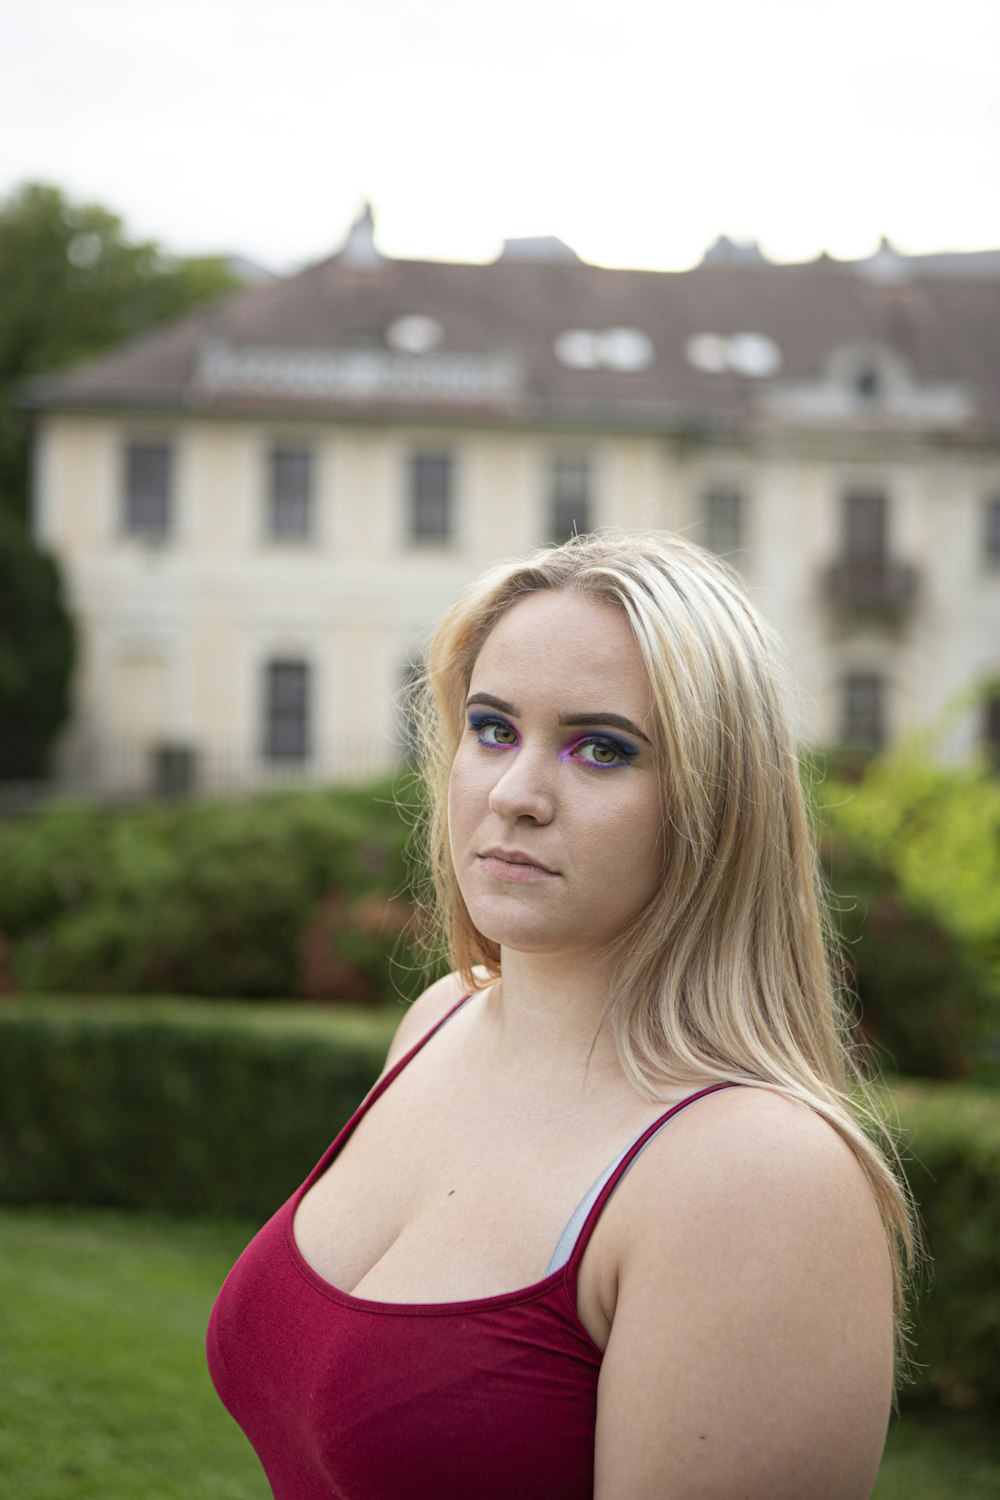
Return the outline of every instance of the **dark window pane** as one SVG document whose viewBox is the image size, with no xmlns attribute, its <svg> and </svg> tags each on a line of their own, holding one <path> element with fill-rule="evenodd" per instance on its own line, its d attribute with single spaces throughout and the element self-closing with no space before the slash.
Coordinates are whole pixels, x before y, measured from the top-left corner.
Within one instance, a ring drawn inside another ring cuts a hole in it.
<svg viewBox="0 0 1000 1500">
<path fill-rule="evenodd" d="M 868 367 L 862 369 L 855 375 L 854 388 L 857 395 L 862 401 L 871 402 L 876 400 L 881 393 L 881 382 L 878 370 L 874 368 Z"/>
<path fill-rule="evenodd" d="M 124 525 L 126 533 L 154 537 L 164 537 L 170 528 L 171 449 L 166 443 L 136 443 L 127 444 L 125 455 L 125 490 Z"/>
<path fill-rule="evenodd" d="M 556 456 L 550 468 L 548 540 L 560 544 L 573 536 L 587 534 L 592 528 L 591 503 L 591 465 L 587 456 Z"/>
<path fill-rule="evenodd" d="M 410 539 L 417 541 L 448 541 L 451 531 L 452 460 L 449 454 L 442 452 L 427 452 L 412 455 L 410 477 Z"/>
<path fill-rule="evenodd" d="M 273 538 L 308 539 L 312 529 L 312 455 L 308 449 L 288 448 L 276 448 L 271 454 L 269 531 Z"/>
<path fill-rule="evenodd" d="M 841 741 L 845 746 L 874 751 L 882 747 L 885 742 L 884 713 L 884 680 L 876 673 L 851 673 L 843 681 Z"/>
<path fill-rule="evenodd" d="M 994 773 L 1000 774 L 1000 684 L 995 684 L 987 696 L 983 706 L 983 742 L 987 757 Z"/>
<path fill-rule="evenodd" d="M 739 490 L 732 486 L 713 486 L 707 490 L 704 497 L 703 515 L 705 546 L 716 555 L 725 556 L 739 551 L 743 543 L 743 499 Z"/>
<path fill-rule="evenodd" d="M 1000 567 L 1000 497 L 990 497 L 984 504 L 984 520 L 983 541 L 985 558 L 990 567 Z"/>
<path fill-rule="evenodd" d="M 885 493 L 875 491 L 847 492 L 843 499 L 843 532 L 845 553 L 848 558 L 867 561 L 884 559 L 887 553 L 887 506 Z"/>
<path fill-rule="evenodd" d="M 420 748 L 420 738 L 415 693 L 417 685 L 424 676 L 424 665 L 422 659 L 409 659 L 404 665 L 400 677 L 400 690 L 397 698 L 398 708 L 398 727 L 399 745 L 403 758 L 408 760 L 416 756 Z"/>
<path fill-rule="evenodd" d="M 267 663 L 265 690 L 265 754 L 269 759 L 300 760 L 307 758 L 309 752 L 310 688 L 310 671 L 307 663 L 293 660 L 276 660 Z"/>
</svg>

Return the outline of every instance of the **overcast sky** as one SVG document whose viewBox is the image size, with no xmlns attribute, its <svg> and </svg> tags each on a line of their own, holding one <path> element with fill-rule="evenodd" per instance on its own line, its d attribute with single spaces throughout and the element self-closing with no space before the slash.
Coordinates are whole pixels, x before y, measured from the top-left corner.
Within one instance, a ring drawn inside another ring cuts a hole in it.
<svg viewBox="0 0 1000 1500">
<path fill-rule="evenodd" d="M 232 251 L 281 271 L 332 252 L 365 198 L 374 204 L 379 246 L 391 256 L 490 260 L 508 235 L 557 234 L 589 260 L 617 265 L 683 269 L 720 234 L 755 240 L 776 260 L 865 255 L 884 233 L 906 252 L 1000 247 L 1000 0 L 952 0 L 940 7 L 899 0 L 721 0 L 672 5 L 664 0 L 505 0 L 489 7 L 466 0 L 6 0 L 0 11 L 0 193 L 33 178 L 120 211 L 130 231 L 182 253 Z"/>
</svg>

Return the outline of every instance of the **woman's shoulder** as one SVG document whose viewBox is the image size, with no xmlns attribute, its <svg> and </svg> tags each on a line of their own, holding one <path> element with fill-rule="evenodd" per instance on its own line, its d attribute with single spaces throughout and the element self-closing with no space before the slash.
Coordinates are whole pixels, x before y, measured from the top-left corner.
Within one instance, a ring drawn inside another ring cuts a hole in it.
<svg viewBox="0 0 1000 1500">
<path fill-rule="evenodd" d="M 730 1088 L 698 1100 L 672 1120 L 645 1175 L 646 1221 L 654 1231 L 660 1214 L 675 1221 L 681 1203 L 701 1222 L 720 1216 L 731 1224 L 780 1214 L 784 1222 L 805 1225 L 832 1217 L 865 1217 L 881 1227 L 872 1194 L 856 1152 L 837 1128 L 809 1104 L 770 1087 L 754 1085 Z"/>
<path fill-rule="evenodd" d="M 469 986 L 457 972 L 452 972 L 435 982 L 408 1006 L 391 1042 L 385 1065 L 386 1070 L 394 1066 L 403 1056 L 420 1042 L 469 992 Z"/>
<path fill-rule="evenodd" d="M 753 1086 L 719 1091 L 680 1113 L 621 1184 L 615 1307 L 602 1376 L 603 1413 L 598 1430 L 612 1435 L 599 1445 L 599 1474 L 620 1474 L 629 1457 L 613 1433 L 626 1420 L 642 1451 L 656 1452 L 665 1489 L 682 1485 L 693 1464 L 706 1476 L 704 1494 L 856 1496 L 869 1493 L 885 1433 L 892 1379 L 892 1286 L 888 1249 L 874 1197 L 852 1147 L 815 1109 L 771 1089 Z M 598 1483 L 598 1495 L 632 1491 Z"/>
<path fill-rule="evenodd" d="M 838 1129 L 811 1106 L 767 1087 L 734 1087 L 701 1099 L 674 1118 L 621 1184 L 615 1251 L 619 1313 L 625 1300 L 647 1307 L 683 1296 L 690 1307 L 702 1297 L 710 1301 L 718 1285 L 740 1283 L 744 1296 L 759 1306 L 784 1305 L 790 1283 L 796 1283 L 800 1308 L 809 1306 L 818 1322 L 840 1307 L 840 1317 L 863 1313 L 891 1338 L 891 1269 L 887 1240 L 876 1200 L 857 1153 Z"/>
</svg>

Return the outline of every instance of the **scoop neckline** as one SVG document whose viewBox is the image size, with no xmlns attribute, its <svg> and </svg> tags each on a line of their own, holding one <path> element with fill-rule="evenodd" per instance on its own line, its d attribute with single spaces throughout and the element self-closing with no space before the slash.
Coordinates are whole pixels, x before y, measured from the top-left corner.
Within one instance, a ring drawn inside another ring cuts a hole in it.
<svg viewBox="0 0 1000 1500">
<path fill-rule="evenodd" d="M 295 1215 L 305 1195 L 333 1164 L 363 1115 L 402 1070 L 446 1022 L 478 992 L 472 991 L 467 994 L 379 1080 L 331 1143 L 306 1179 L 287 1202 L 283 1215 L 283 1236 L 291 1259 L 298 1272 L 317 1292 L 349 1309 L 389 1316 L 439 1316 L 484 1311 L 537 1300 L 561 1283 L 574 1321 L 582 1336 L 602 1358 L 603 1353 L 581 1321 L 568 1279 L 577 1257 L 575 1252 L 559 1267 L 539 1280 L 507 1292 L 455 1301 L 395 1302 L 359 1297 L 340 1288 L 319 1273 L 305 1257 L 295 1237 L 294 1226 Z M 679 1107 L 724 1084 L 714 1084 L 698 1090 L 668 1108 L 668 1117 Z M 647 1129 L 651 1130 L 660 1121 L 653 1121 Z"/>
<path fill-rule="evenodd" d="M 450 1315 L 488 1310 L 540 1298 L 566 1280 L 570 1262 L 539 1280 L 507 1292 L 481 1297 L 447 1301 L 399 1302 L 359 1297 L 338 1287 L 318 1272 L 302 1253 L 294 1234 L 294 1219 L 297 1208 L 313 1179 L 309 1178 L 288 1203 L 284 1227 L 284 1237 L 293 1262 L 299 1272 L 316 1291 L 343 1306 L 374 1314 L 419 1316 L 424 1315 Z M 598 1352 L 602 1352 L 584 1327 L 573 1304 L 573 1317 L 581 1332 Z"/>
<path fill-rule="evenodd" d="M 563 1281 L 574 1318 L 583 1335 L 598 1352 L 602 1353 L 581 1322 L 567 1281 L 572 1259 L 539 1280 L 507 1292 L 457 1301 L 393 1302 L 359 1297 L 338 1287 L 318 1272 L 304 1255 L 295 1237 L 294 1224 L 296 1213 L 307 1192 L 333 1165 L 340 1151 L 350 1138 L 361 1117 L 406 1065 L 431 1039 L 435 1033 L 478 992 L 468 993 L 397 1062 L 396 1066 L 381 1078 L 344 1125 L 305 1180 L 284 1206 L 284 1237 L 293 1265 L 316 1291 L 348 1308 L 388 1315 L 443 1315 L 489 1309 L 537 1299 Z"/>
</svg>

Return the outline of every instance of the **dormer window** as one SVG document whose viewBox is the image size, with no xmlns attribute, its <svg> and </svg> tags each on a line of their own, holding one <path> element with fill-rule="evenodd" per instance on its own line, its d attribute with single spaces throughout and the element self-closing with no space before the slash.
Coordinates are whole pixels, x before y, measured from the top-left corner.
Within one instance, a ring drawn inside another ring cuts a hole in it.
<svg viewBox="0 0 1000 1500">
<path fill-rule="evenodd" d="M 891 403 L 912 386 L 912 380 L 904 358 L 891 346 L 873 341 L 841 345 L 835 349 L 827 362 L 826 375 L 831 385 L 839 389 L 854 406 L 870 406 L 887 401 Z"/>
</svg>

